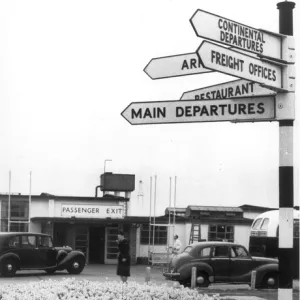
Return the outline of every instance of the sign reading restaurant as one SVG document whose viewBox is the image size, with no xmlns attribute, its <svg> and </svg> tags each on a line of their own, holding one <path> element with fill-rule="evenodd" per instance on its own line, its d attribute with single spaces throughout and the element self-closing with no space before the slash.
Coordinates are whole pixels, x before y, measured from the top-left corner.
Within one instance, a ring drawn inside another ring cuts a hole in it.
<svg viewBox="0 0 300 300">
<path fill-rule="evenodd" d="M 64 217 L 88 218 L 110 218 L 114 219 L 119 218 L 123 218 L 123 206 L 119 205 L 113 205 L 109 206 L 101 205 L 82 205 L 62 204 L 61 209 L 61 216 Z"/>
</svg>

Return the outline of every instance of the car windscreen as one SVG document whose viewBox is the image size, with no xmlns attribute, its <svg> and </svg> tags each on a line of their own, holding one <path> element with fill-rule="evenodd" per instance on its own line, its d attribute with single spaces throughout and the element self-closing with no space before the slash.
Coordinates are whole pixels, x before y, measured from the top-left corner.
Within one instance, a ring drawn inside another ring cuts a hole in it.
<svg viewBox="0 0 300 300">
<path fill-rule="evenodd" d="M 192 247 L 191 246 L 187 246 L 184 250 L 183 252 L 190 253 L 192 249 Z"/>
<path fill-rule="evenodd" d="M 257 230 L 258 230 L 259 227 L 262 220 L 262 218 L 258 218 L 254 223 L 252 226 L 252 229 Z"/>
</svg>

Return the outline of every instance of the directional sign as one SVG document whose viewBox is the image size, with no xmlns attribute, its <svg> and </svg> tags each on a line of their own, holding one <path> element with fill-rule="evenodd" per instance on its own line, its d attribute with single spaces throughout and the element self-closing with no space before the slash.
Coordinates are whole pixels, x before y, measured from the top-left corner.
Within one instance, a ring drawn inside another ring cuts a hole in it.
<svg viewBox="0 0 300 300">
<path fill-rule="evenodd" d="M 154 124 L 179 123 L 204 122 L 235 121 L 251 121 L 255 122 L 260 121 L 269 121 L 275 119 L 275 97 L 271 96 L 264 97 L 256 97 L 240 98 L 221 100 L 210 101 L 206 100 L 202 101 L 192 100 L 166 101 L 146 102 L 132 102 L 121 114 L 131 125 Z"/>
<path fill-rule="evenodd" d="M 240 97 L 270 95 L 275 95 L 276 92 L 266 88 L 261 87 L 259 84 L 242 79 L 238 79 L 240 80 L 236 80 L 224 83 L 202 88 L 185 92 L 182 96 L 180 100 L 210 100 L 227 99 Z"/>
<path fill-rule="evenodd" d="M 170 56 L 154 58 L 148 63 L 144 70 L 145 73 L 152 79 L 159 79 L 180 76 L 211 72 L 211 70 L 206 69 L 202 66 L 200 61 L 196 53 L 189 53 L 185 54 L 182 54 Z"/>
<path fill-rule="evenodd" d="M 217 42 L 232 46 L 243 50 L 277 59 L 283 59 L 282 54 L 282 41 L 285 36 L 268 32 L 263 30 L 259 30 L 219 16 L 202 10 L 198 9 L 191 18 L 190 21 L 197 35 L 197 36 Z"/>
<path fill-rule="evenodd" d="M 212 43 L 205 41 L 203 41 L 197 51 L 197 52 L 200 57 L 203 64 L 206 68 L 221 72 L 227 74 L 259 83 L 271 88 L 276 88 L 280 90 L 284 90 L 288 88 L 282 86 L 282 67 L 276 64 L 273 64 L 256 58 Z"/>
</svg>

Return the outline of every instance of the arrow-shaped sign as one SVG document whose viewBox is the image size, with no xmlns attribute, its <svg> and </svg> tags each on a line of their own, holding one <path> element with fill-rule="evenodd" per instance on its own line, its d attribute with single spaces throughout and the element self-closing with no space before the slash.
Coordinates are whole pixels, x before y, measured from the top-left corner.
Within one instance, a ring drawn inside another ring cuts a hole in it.
<svg viewBox="0 0 300 300">
<path fill-rule="evenodd" d="M 271 88 L 273 88 L 284 91 L 290 90 L 287 86 L 283 86 L 283 84 L 287 85 L 287 82 L 282 80 L 282 66 L 261 60 L 254 57 L 217 45 L 207 41 L 203 41 L 197 51 L 205 68 L 211 69 L 223 73 L 259 83 Z"/>
<path fill-rule="evenodd" d="M 189 91 L 183 93 L 180 99 L 183 100 L 211 100 L 226 99 L 242 97 L 256 96 L 271 95 L 275 95 L 276 93 L 275 91 L 262 87 L 258 84 L 253 82 L 242 79 L 232 81 L 211 86 L 197 89 Z"/>
<path fill-rule="evenodd" d="M 186 54 L 182 54 L 170 56 L 160 57 L 151 59 L 143 71 L 152 79 L 160 79 L 172 77 L 182 76 L 203 73 L 212 72 L 212 70 L 205 69 L 201 63 L 196 53 L 188 53 Z"/>
<path fill-rule="evenodd" d="M 254 122 L 261 121 L 269 121 L 274 120 L 275 116 L 274 102 L 275 98 L 271 95 L 266 97 L 254 97 L 229 99 L 210 101 L 205 100 L 201 101 L 193 100 L 164 101 L 146 102 L 132 102 L 121 114 L 131 125 L 153 124 L 182 123 L 201 122 L 237 121 L 250 121 Z"/>
<path fill-rule="evenodd" d="M 294 63 L 294 42 L 292 37 L 282 35 L 259 29 L 256 29 L 228 19 L 222 17 L 202 10 L 198 9 L 191 18 L 190 21 L 197 35 L 197 36 L 227 45 L 267 57 Z"/>
</svg>

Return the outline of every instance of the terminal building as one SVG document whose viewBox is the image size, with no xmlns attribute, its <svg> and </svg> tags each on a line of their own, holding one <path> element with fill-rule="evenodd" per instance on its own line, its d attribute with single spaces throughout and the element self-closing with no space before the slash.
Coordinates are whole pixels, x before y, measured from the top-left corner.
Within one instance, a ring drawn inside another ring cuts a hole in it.
<svg viewBox="0 0 300 300">
<path fill-rule="evenodd" d="M 147 262 L 150 252 L 166 253 L 167 245 L 172 245 L 174 233 L 179 235 L 183 248 L 194 242 L 206 240 L 208 241 L 225 240 L 242 244 L 248 249 L 249 245 L 250 228 L 254 218 L 261 213 L 272 209 L 271 208 L 246 205 L 238 207 L 214 206 L 199 206 L 191 205 L 184 208 L 167 207 L 163 216 L 151 218 L 144 216 L 131 216 L 130 211 L 130 192 L 134 190 L 134 175 L 105 173 L 101 177 L 101 185 L 96 187 L 95 197 L 61 196 L 44 193 L 40 195 L 0 194 L 0 231 L 13 231 L 45 233 L 51 235 L 55 246 L 62 246 L 67 245 L 77 250 L 81 250 L 86 256 L 88 264 L 96 263 L 101 264 L 117 264 L 118 246 L 116 242 L 118 230 L 124 231 L 125 235 L 129 240 L 131 255 L 133 263 Z M 118 188 L 111 186 L 111 178 L 118 183 Z M 97 190 L 100 186 L 103 195 L 99 198 Z M 106 182 L 109 190 L 114 190 L 114 194 L 109 194 L 105 186 Z M 153 222 L 157 225 L 152 227 Z"/>
</svg>

